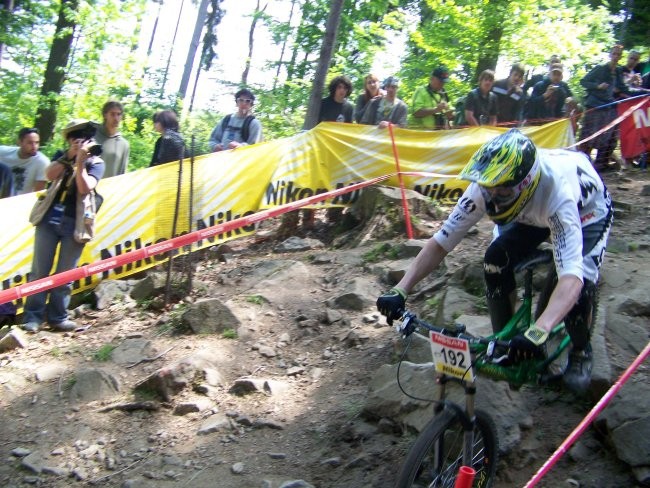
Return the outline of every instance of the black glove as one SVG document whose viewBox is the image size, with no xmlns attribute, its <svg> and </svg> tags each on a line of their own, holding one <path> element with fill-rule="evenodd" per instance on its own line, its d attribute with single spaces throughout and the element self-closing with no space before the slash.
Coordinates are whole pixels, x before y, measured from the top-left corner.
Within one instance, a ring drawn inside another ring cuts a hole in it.
<svg viewBox="0 0 650 488">
<path fill-rule="evenodd" d="M 394 287 L 388 292 L 380 296 L 376 302 L 378 311 L 382 314 L 386 316 L 387 322 L 391 326 L 393 319 L 399 319 L 405 310 L 405 304 L 407 296 L 406 292 L 402 288 Z"/>
<path fill-rule="evenodd" d="M 538 359 L 544 358 L 545 354 L 544 349 L 540 346 L 534 344 L 533 342 L 523 335 L 517 335 L 511 339 L 508 351 L 508 358 L 510 362 L 515 363 L 525 360 Z"/>
</svg>

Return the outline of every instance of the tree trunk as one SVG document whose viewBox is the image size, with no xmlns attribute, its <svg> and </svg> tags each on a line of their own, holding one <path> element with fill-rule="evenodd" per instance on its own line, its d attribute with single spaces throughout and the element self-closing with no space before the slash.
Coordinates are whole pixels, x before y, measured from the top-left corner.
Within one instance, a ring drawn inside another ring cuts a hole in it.
<svg viewBox="0 0 650 488">
<path fill-rule="evenodd" d="M 0 10 L 4 10 L 8 13 L 7 17 L 13 13 L 14 7 L 14 0 L 3 0 L 1 4 L 0 5 Z M 4 51 L 4 43 L 0 42 L 0 65 L 1 65 L 3 53 Z"/>
<path fill-rule="evenodd" d="M 257 4 L 254 13 L 249 32 L 248 45 L 248 56 L 245 64 L 245 68 L 242 74 L 242 79 L 241 83 L 243 87 L 247 85 L 247 80 L 250 69 L 253 52 L 254 42 L 254 32 L 261 13 L 265 11 L 268 5 L 268 2 L 261 11 L 260 8 L 260 0 L 257 0 Z"/>
<path fill-rule="evenodd" d="M 500 52 L 500 43 L 502 39 L 504 31 L 503 27 L 508 10 L 509 0 L 490 0 L 485 14 L 483 23 L 485 27 L 484 31 L 485 35 L 479 55 L 476 70 L 472 81 L 475 85 L 478 81 L 480 73 L 487 69 L 494 70 L 496 66 Z"/>
<path fill-rule="evenodd" d="M 34 126 L 39 130 L 41 138 L 41 144 L 44 145 L 52 139 L 57 115 L 57 100 L 62 88 L 65 76 L 65 71 L 67 67 L 76 26 L 74 19 L 74 14 L 78 9 L 79 0 L 62 0 L 55 30 L 55 34 L 45 72 L 43 85 L 41 86 L 39 105 Z"/>
<path fill-rule="evenodd" d="M 207 12 L 209 0 L 201 0 L 195 25 L 194 30 L 186 59 L 185 65 L 178 93 L 179 99 L 184 100 L 186 96 L 188 86 L 198 48 L 201 41 L 201 33 L 204 27 L 207 16 Z M 198 74 L 196 78 L 198 81 Z M 199 71 L 201 68 L 199 65 Z"/>
<path fill-rule="evenodd" d="M 163 99 L 165 91 L 165 87 L 168 75 L 170 65 L 175 43 L 176 38 L 184 5 L 185 0 L 181 0 L 181 4 L 172 41 L 169 51 L 168 57 L 165 69 L 163 74 L 163 78 L 160 89 L 159 98 Z"/>
<path fill-rule="evenodd" d="M 337 35 L 344 0 L 332 0 L 324 37 L 320 52 L 319 60 L 315 75 L 304 124 L 303 129 L 308 130 L 316 126 L 318 122 L 318 118 L 323 90 L 325 80 L 331 59 L 333 50 Z"/>
</svg>

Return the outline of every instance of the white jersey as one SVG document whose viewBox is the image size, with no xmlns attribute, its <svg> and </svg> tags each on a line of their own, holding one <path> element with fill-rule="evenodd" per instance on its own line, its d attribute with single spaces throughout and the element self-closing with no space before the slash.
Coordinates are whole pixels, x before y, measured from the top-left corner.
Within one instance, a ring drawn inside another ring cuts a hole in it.
<svg viewBox="0 0 650 488">
<path fill-rule="evenodd" d="M 611 198 L 601 179 L 586 156 L 581 152 L 558 149 L 548 150 L 538 148 L 541 174 L 539 183 L 531 199 L 520 213 L 515 217 L 514 222 L 550 229 L 551 239 L 558 276 L 569 274 L 596 282 L 598 275 L 598 266 L 583 264 L 582 241 L 582 228 L 611 216 Z M 462 196 L 442 227 L 434 236 L 435 240 L 449 253 L 462 239 L 468 230 L 480 220 L 486 212 L 485 201 L 479 186 L 475 183 L 471 183 Z"/>
<path fill-rule="evenodd" d="M 27 193 L 34 191 L 34 183 L 40 181 L 46 181 L 45 170 L 50 162 L 48 158 L 39 151 L 36 155 L 24 159 L 20 158 L 18 152 L 20 148 L 13 146 L 0 146 L 0 161 L 10 167 L 13 174 L 15 191 L 16 195 Z"/>
</svg>

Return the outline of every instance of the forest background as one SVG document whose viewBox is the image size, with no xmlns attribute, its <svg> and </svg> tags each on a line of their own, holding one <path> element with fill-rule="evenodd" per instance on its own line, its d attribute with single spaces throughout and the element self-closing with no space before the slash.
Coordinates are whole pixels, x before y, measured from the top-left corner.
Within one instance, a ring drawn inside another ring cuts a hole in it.
<svg viewBox="0 0 650 488">
<path fill-rule="evenodd" d="M 193 141 L 195 154 L 206 153 L 210 131 L 231 108 L 223 104 L 223 94 L 230 96 L 240 87 L 247 86 L 257 94 L 255 113 L 262 123 L 266 140 L 289 136 L 315 125 L 319 104 L 331 77 L 345 73 L 354 83 L 352 102 L 363 89 L 363 77 L 371 71 L 389 69 L 402 80 L 398 96 L 408 103 L 416 87 L 427 83 L 431 69 L 443 63 L 453 73 L 446 87 L 453 101 L 473 88 L 482 69 L 496 69 L 504 78 L 511 63 L 521 62 L 529 72 L 544 72 L 550 54 L 560 54 L 565 66 L 565 78 L 576 95 L 582 95 L 579 79 L 595 65 L 606 61 L 609 47 L 617 42 L 642 52 L 642 59 L 647 59 L 650 42 L 650 0 L 275 0 L 239 0 L 236 14 L 230 0 L 0 0 L 0 144 L 13 145 L 19 127 L 36 127 L 41 131 L 42 151 L 51 156 L 63 143 L 59 131 L 69 119 L 79 117 L 101 120 L 101 105 L 108 99 L 118 99 L 126 105 L 122 133 L 132 145 L 129 171 L 148 166 L 157 135 L 150 120 L 156 110 L 171 108 L 181 114 L 181 129 L 189 145 Z M 223 64 L 219 55 L 242 47 L 245 55 Z M 246 46 L 233 39 L 234 30 L 247 32 Z M 170 61 L 181 51 L 185 59 L 182 71 Z M 274 60 L 258 54 L 274 52 Z M 192 33 L 186 28 L 189 17 Z"/>
</svg>

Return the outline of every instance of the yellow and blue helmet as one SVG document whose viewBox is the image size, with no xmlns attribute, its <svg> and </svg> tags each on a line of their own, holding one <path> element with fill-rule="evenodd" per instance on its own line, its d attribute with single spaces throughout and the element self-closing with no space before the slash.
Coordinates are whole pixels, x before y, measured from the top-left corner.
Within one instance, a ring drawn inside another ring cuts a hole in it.
<svg viewBox="0 0 650 488">
<path fill-rule="evenodd" d="M 459 175 L 461 179 L 467 180 L 477 183 L 480 187 L 486 203 L 486 211 L 491 220 L 500 225 L 508 224 L 517 216 L 532 197 L 540 179 L 540 166 L 538 153 L 532 141 L 517 129 L 512 129 L 489 141 L 479 148 Z"/>
</svg>

